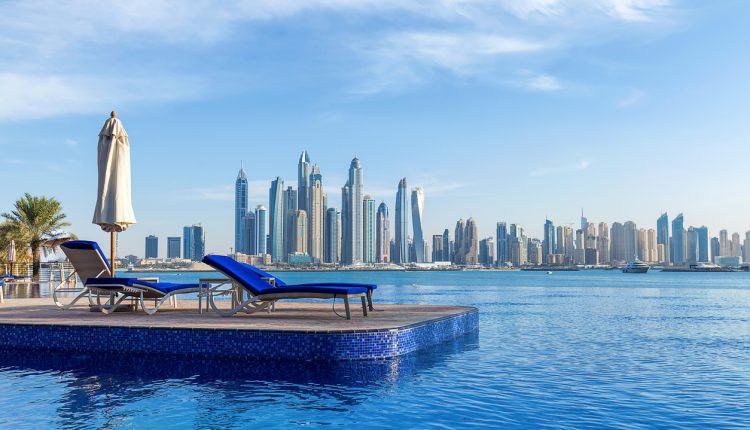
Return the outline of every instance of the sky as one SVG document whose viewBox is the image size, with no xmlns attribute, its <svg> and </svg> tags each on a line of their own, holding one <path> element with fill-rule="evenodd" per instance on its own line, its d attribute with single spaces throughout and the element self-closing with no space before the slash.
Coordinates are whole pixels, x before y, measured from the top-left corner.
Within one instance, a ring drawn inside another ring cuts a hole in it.
<svg viewBox="0 0 750 430">
<path fill-rule="evenodd" d="M 233 187 L 241 161 L 248 173 L 250 205 L 267 204 L 270 181 L 277 176 L 296 187 L 296 164 L 303 149 L 320 167 L 330 206 L 340 207 L 340 194 L 352 157 L 361 158 L 366 192 L 393 209 L 399 178 L 425 190 L 425 237 L 453 228 L 458 218 L 475 218 L 481 237 L 493 235 L 496 221 L 522 224 L 531 236 L 541 237 L 545 216 L 558 225 L 577 223 L 582 209 L 591 222 L 635 221 L 639 227 L 654 228 L 660 212 L 684 213 L 686 225 L 707 225 L 711 230 L 750 231 L 747 164 L 750 157 L 750 59 L 746 44 L 750 37 L 750 1 L 617 0 L 429 1 L 396 0 L 150 1 L 0 1 L 0 149 L 3 155 L 0 213 L 10 211 L 15 200 L 25 192 L 59 199 L 77 236 L 106 243 L 109 237 L 91 222 L 96 196 L 96 149 L 98 132 L 112 109 L 117 111 L 130 137 L 133 174 L 133 203 L 138 223 L 119 236 L 118 254 L 143 255 L 145 235 L 160 236 L 160 256 L 165 256 L 167 236 L 179 236 L 184 225 L 204 223 L 208 252 L 228 252 L 233 243 Z"/>
</svg>

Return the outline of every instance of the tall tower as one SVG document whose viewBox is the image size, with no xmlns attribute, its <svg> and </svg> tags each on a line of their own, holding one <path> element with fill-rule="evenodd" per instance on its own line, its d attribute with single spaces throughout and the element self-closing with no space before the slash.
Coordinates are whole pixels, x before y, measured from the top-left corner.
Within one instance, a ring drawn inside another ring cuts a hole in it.
<svg viewBox="0 0 750 430">
<path fill-rule="evenodd" d="M 354 158 L 350 164 L 348 181 L 342 190 L 342 221 L 343 225 L 342 254 L 342 258 L 345 264 L 362 263 L 363 243 L 362 239 L 363 229 L 362 225 L 363 221 L 362 211 L 363 207 L 363 171 L 359 158 Z"/>
<path fill-rule="evenodd" d="M 408 230 L 409 226 L 408 217 L 408 208 L 407 185 L 406 178 L 402 178 L 399 183 L 396 199 L 395 242 L 395 252 L 392 258 L 394 263 L 403 264 L 408 262 L 409 251 L 408 238 Z"/>
<path fill-rule="evenodd" d="M 686 231 L 684 228 L 684 221 L 683 214 L 679 213 L 672 221 L 672 247 L 671 251 L 672 255 L 672 262 L 676 265 L 684 265 L 686 261 L 686 252 L 687 248 Z"/>
<path fill-rule="evenodd" d="M 412 189 L 411 200 L 413 234 L 413 240 L 415 248 L 416 258 L 416 262 L 420 263 L 425 262 L 425 244 L 423 230 L 424 204 L 424 193 L 422 187 Z"/>
<path fill-rule="evenodd" d="M 248 181 L 242 163 L 235 184 L 235 220 L 234 243 L 235 252 L 247 253 L 247 246 L 244 234 L 244 221 L 248 208 Z"/>
<path fill-rule="evenodd" d="M 376 263 L 376 212 L 375 201 L 369 194 L 363 197 L 363 262 L 368 263 Z"/>
<path fill-rule="evenodd" d="M 256 233 L 255 238 L 257 253 L 259 255 L 268 254 L 267 241 L 268 230 L 267 225 L 268 215 L 268 211 L 266 207 L 259 204 L 256 208 L 255 213 Z"/>
<path fill-rule="evenodd" d="M 378 208 L 376 226 L 376 261 L 380 263 L 390 263 L 390 219 L 388 207 L 383 201 Z"/>
<path fill-rule="evenodd" d="M 450 262 L 451 260 L 451 243 L 450 238 L 449 229 L 445 229 L 443 235 L 443 256 L 442 261 L 446 262 Z"/>
<path fill-rule="evenodd" d="M 303 150 L 298 163 L 298 202 L 297 209 L 309 212 L 308 204 L 309 194 L 310 176 L 311 172 L 310 165 L 310 158 L 307 152 Z"/>
<path fill-rule="evenodd" d="M 671 262 L 670 241 L 668 216 L 665 211 L 657 220 L 657 244 L 663 245 L 663 261 L 661 262 L 667 264 Z"/>
<path fill-rule="evenodd" d="M 270 209 L 269 217 L 270 253 L 274 262 L 284 261 L 284 225 L 283 202 L 283 180 L 278 176 L 271 184 L 269 192 L 269 205 Z"/>
<path fill-rule="evenodd" d="M 326 225 L 324 229 L 324 234 L 325 238 L 324 245 L 324 260 L 328 263 L 338 263 L 340 260 L 340 243 L 341 239 L 340 234 L 340 213 L 334 208 L 328 208 L 326 212 Z"/>
<path fill-rule="evenodd" d="M 546 218 L 544 226 L 544 236 L 542 246 L 542 256 L 543 260 L 542 263 L 550 263 L 548 255 L 554 254 L 556 252 L 555 233 L 556 233 L 554 225 L 552 221 Z"/>
<path fill-rule="evenodd" d="M 292 186 L 288 186 L 283 195 L 283 203 L 284 231 L 293 231 L 292 217 L 291 215 L 293 211 L 298 210 L 298 192 Z M 293 245 L 292 240 L 292 234 L 284 234 L 284 246 L 283 259 L 285 259 L 288 254 L 292 252 Z"/>
<path fill-rule="evenodd" d="M 314 261 L 321 261 L 323 258 L 324 239 L 323 235 L 324 229 L 324 196 L 322 182 L 322 176 L 319 168 L 316 164 L 311 171 L 309 182 L 309 195 L 307 200 L 308 208 L 308 222 L 309 226 L 308 247 L 308 252 Z"/>
<path fill-rule="evenodd" d="M 496 227 L 496 244 L 497 248 L 496 253 L 496 264 L 499 266 L 503 266 L 509 261 L 508 252 L 509 247 L 508 244 L 508 235 L 507 226 L 505 222 L 497 222 Z"/>
<path fill-rule="evenodd" d="M 292 235 L 292 240 L 293 244 L 292 253 L 299 254 L 303 254 L 307 253 L 308 246 L 307 241 L 307 234 L 308 230 L 307 225 L 307 218 L 305 210 L 297 210 L 292 212 L 292 221 L 294 228 L 292 232 L 288 233 Z"/>
</svg>

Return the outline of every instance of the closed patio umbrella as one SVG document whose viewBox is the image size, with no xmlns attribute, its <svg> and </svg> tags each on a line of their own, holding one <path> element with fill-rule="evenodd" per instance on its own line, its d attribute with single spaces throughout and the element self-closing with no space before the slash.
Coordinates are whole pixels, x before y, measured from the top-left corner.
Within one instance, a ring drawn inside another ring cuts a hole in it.
<svg viewBox="0 0 750 430">
<path fill-rule="evenodd" d="M 16 248 L 15 241 L 13 240 L 12 239 L 8 247 L 7 254 L 7 260 L 10 265 L 10 273 L 8 274 L 12 275 L 13 273 L 13 264 L 15 263 L 16 259 Z"/>
<path fill-rule="evenodd" d="M 130 153 L 128 136 L 121 122 L 113 111 L 110 118 L 105 122 L 99 134 L 98 149 L 98 184 L 97 201 L 92 222 L 98 225 L 105 231 L 110 233 L 111 239 L 110 272 L 114 277 L 115 241 L 115 233 L 124 231 L 132 224 L 136 223 L 131 200 L 131 182 Z"/>
</svg>

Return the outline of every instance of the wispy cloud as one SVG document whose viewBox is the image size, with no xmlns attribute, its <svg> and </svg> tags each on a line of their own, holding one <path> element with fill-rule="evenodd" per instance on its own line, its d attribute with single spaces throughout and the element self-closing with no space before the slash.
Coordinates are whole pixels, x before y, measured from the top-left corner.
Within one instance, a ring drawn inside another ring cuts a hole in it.
<svg viewBox="0 0 750 430">
<path fill-rule="evenodd" d="M 628 93 L 616 101 L 616 105 L 621 108 L 628 108 L 633 107 L 641 103 L 644 98 L 643 92 L 639 89 L 635 88 L 628 89 Z"/>
<path fill-rule="evenodd" d="M 538 74 L 523 82 L 524 86 L 537 91 L 552 92 L 561 90 L 563 87 L 559 80 L 555 77 L 550 75 Z"/>
<path fill-rule="evenodd" d="M 540 166 L 532 169 L 529 173 L 530 176 L 537 177 L 569 173 L 574 172 L 587 170 L 592 165 L 593 161 L 588 159 L 583 159 L 578 162 L 564 165 L 545 167 Z"/>
</svg>

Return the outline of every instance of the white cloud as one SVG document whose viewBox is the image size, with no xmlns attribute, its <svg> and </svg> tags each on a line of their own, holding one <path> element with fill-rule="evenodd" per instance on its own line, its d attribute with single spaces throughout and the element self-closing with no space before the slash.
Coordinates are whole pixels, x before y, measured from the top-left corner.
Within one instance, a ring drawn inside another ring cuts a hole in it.
<svg viewBox="0 0 750 430">
<path fill-rule="evenodd" d="M 616 105 L 621 108 L 629 108 L 637 105 L 641 103 L 644 98 L 644 95 L 642 91 L 636 88 L 631 88 L 627 93 L 627 94 L 618 100 L 617 99 Z"/>
<path fill-rule="evenodd" d="M 640 22 L 653 20 L 657 18 L 658 14 L 672 3 L 668 0 L 609 0 L 604 2 L 604 6 L 605 10 L 608 14 L 624 21 Z"/>
<path fill-rule="evenodd" d="M 583 159 L 578 162 L 564 165 L 554 166 L 540 166 L 536 167 L 529 172 L 529 176 L 535 177 L 564 174 L 579 171 L 583 171 L 589 168 L 593 163 L 593 161 L 588 159 Z"/>
<path fill-rule="evenodd" d="M 525 82 L 525 86 L 533 90 L 548 92 L 558 91 L 562 89 L 562 85 L 556 77 L 548 75 L 540 74 L 529 79 Z"/>
</svg>

